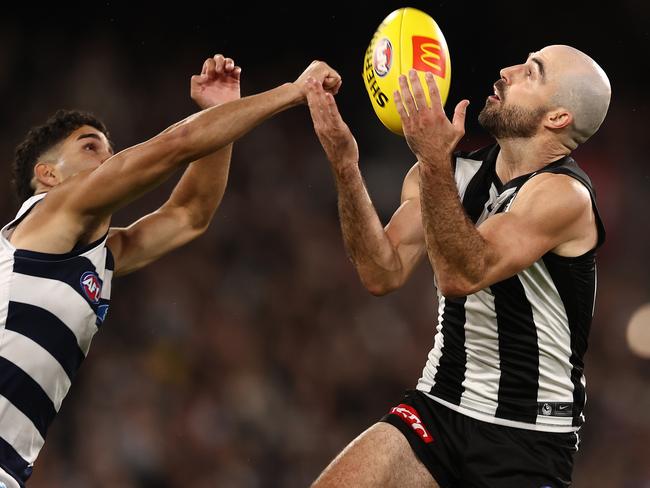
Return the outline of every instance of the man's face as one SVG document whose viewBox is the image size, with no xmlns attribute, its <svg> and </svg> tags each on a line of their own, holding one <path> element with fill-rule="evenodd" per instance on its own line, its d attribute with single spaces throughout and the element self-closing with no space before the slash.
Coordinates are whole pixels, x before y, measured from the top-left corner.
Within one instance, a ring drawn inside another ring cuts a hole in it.
<svg viewBox="0 0 650 488">
<path fill-rule="evenodd" d="M 497 139 L 521 137 L 532 137 L 540 127 L 545 114 L 549 111 L 553 85 L 549 69 L 552 63 L 548 52 L 544 49 L 536 53 L 531 53 L 525 63 L 505 68 L 500 72 L 501 77 L 494 85 L 494 94 L 486 99 L 486 104 L 479 116 L 479 123 Z"/>
<path fill-rule="evenodd" d="M 106 160 L 113 155 L 113 150 L 107 138 L 102 132 L 95 128 L 90 126 L 85 125 L 72 132 L 59 146 L 56 152 L 57 156 L 54 162 L 54 170 L 58 178 L 59 183 L 72 176 L 82 171 L 96 169 Z"/>
</svg>

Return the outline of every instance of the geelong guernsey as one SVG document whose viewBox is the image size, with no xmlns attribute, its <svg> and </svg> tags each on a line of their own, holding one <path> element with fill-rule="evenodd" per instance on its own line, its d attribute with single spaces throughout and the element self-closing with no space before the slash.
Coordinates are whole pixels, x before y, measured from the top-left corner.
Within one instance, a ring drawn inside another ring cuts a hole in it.
<svg viewBox="0 0 650 488">
<path fill-rule="evenodd" d="M 0 230 L 0 481 L 3 471 L 11 475 L 21 487 L 31 473 L 33 464 L 43 445 L 47 430 L 69 389 L 76 372 L 87 353 L 92 339 L 105 317 L 108 309 L 114 265 L 112 255 L 106 245 L 107 236 L 93 243 L 64 254 L 50 254 L 16 249 L 8 240 L 14 228 L 46 194 L 39 194 L 28 199 L 22 206 L 15 219 Z"/>
<path fill-rule="evenodd" d="M 584 356 L 594 308 L 596 289 L 595 248 L 579 257 L 563 257 L 549 252 L 531 266 L 518 274 L 468 296 L 460 298 L 447 298 L 438 293 L 439 312 L 435 342 L 417 387 L 435 400 L 462 414 L 487 422 L 515 427 L 553 432 L 568 432 L 577 430 L 582 424 L 585 400 Z M 605 232 L 596 207 L 595 196 L 590 180 L 568 155 L 534 173 L 520 176 L 502 186 L 494 170 L 499 146 L 491 146 L 472 153 L 456 153 L 454 160 L 454 173 L 461 201 L 468 216 L 477 226 L 495 214 L 508 211 L 522 186 L 539 173 L 556 173 L 568 175 L 582 183 L 590 192 L 598 229 L 598 248 L 604 240 Z"/>
</svg>

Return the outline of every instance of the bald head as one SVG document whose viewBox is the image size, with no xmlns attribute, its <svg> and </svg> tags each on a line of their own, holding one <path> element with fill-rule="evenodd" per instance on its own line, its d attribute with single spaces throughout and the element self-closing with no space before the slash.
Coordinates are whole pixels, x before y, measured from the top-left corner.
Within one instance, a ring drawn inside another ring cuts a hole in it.
<svg viewBox="0 0 650 488">
<path fill-rule="evenodd" d="M 591 58 L 584 53 L 572 47 L 564 45 L 552 45 L 543 49 L 538 53 L 549 61 L 552 74 L 557 87 L 552 100 L 553 105 L 567 109 L 573 115 L 573 121 L 566 133 L 569 145 L 574 147 L 584 142 L 597 131 L 606 116 L 611 96 L 611 88 L 608 77 L 600 66 Z"/>
</svg>

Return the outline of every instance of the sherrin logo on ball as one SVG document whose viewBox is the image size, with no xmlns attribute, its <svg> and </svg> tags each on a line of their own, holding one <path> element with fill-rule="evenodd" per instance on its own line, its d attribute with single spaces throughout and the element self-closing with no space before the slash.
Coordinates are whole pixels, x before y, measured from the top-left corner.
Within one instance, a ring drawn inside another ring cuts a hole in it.
<svg viewBox="0 0 650 488">
<path fill-rule="evenodd" d="M 394 101 L 393 92 L 399 89 L 399 78 L 401 74 L 407 75 L 410 69 L 417 69 L 422 83 L 426 87 L 424 73 L 428 71 L 434 74 L 443 105 L 446 101 L 450 87 L 451 67 L 448 47 L 442 32 L 431 16 L 417 9 L 406 7 L 394 11 L 387 16 L 376 31 L 365 54 L 363 72 L 364 83 L 377 116 L 386 127 L 396 134 L 403 135 L 401 120 Z M 426 100 L 430 102 L 428 92 L 425 88 Z"/>
</svg>

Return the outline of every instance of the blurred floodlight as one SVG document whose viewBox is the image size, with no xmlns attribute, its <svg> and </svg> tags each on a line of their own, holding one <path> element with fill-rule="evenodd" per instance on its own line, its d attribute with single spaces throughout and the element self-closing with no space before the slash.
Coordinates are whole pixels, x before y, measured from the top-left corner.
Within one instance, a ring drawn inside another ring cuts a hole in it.
<svg viewBox="0 0 650 488">
<path fill-rule="evenodd" d="M 643 358 L 650 358 L 650 303 L 641 306 L 635 311 L 631 318 L 627 328 L 627 341 L 630 348 L 635 354 Z"/>
</svg>

